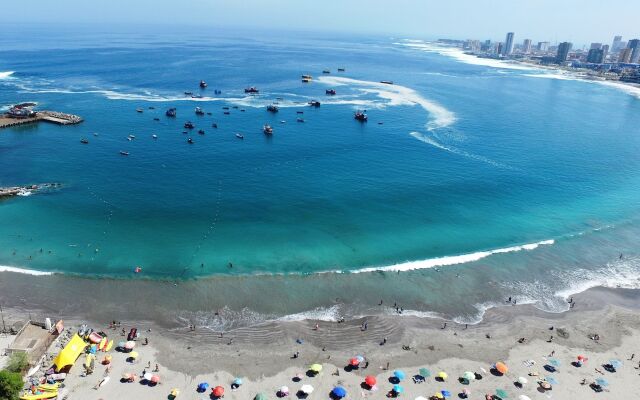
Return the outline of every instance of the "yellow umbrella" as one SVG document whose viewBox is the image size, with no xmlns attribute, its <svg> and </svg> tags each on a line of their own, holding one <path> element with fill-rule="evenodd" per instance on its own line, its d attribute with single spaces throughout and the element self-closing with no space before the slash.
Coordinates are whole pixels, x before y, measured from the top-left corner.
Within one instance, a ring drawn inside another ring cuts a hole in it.
<svg viewBox="0 0 640 400">
<path fill-rule="evenodd" d="M 309 371 L 310 370 L 317 373 L 323 370 L 321 369 L 323 368 L 321 364 L 313 364 L 309 367 Z"/>
<path fill-rule="evenodd" d="M 442 371 L 437 374 L 437 377 L 441 378 L 442 380 L 446 380 L 448 378 L 448 374 L 445 372 Z"/>
<path fill-rule="evenodd" d="M 177 388 L 173 388 L 170 393 L 171 396 L 173 397 L 177 397 L 179 393 L 179 390 Z"/>
<path fill-rule="evenodd" d="M 128 354 L 128 356 L 135 359 L 138 358 L 139 354 L 138 352 L 134 351 L 132 351 L 132 352 Z"/>
<path fill-rule="evenodd" d="M 444 397 L 442 393 L 438 392 L 439 393 L 435 393 L 434 396 L 435 397 L 439 399 L 444 399 Z"/>
</svg>

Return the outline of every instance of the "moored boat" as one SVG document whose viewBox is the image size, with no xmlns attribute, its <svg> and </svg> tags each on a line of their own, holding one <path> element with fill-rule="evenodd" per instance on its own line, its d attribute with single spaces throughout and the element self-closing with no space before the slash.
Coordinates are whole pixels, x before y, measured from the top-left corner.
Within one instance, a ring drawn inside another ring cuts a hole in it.
<svg viewBox="0 0 640 400">
<path fill-rule="evenodd" d="M 316 100 L 313 100 L 309 102 L 308 105 L 314 107 L 320 107 L 321 103 L 320 102 Z"/>
<path fill-rule="evenodd" d="M 354 113 L 354 118 L 359 121 L 364 122 L 366 122 L 368 119 L 366 113 L 360 111 L 356 111 L 355 115 Z"/>
<path fill-rule="evenodd" d="M 328 89 L 324 92 L 328 95 L 336 95 L 336 91 L 333 89 Z"/>
<path fill-rule="evenodd" d="M 245 88 L 244 91 L 245 93 L 254 94 L 258 94 L 259 92 L 259 90 L 255 87 L 248 87 L 250 88 Z"/>
<path fill-rule="evenodd" d="M 203 89 L 207 87 L 209 85 L 203 80 L 201 80 L 199 84 L 200 88 L 204 88 Z"/>
<path fill-rule="evenodd" d="M 195 114 L 198 115 L 204 115 L 205 113 L 200 107 L 196 107 L 195 110 Z"/>
<path fill-rule="evenodd" d="M 189 129 L 193 129 L 195 127 L 193 123 L 191 121 L 187 121 L 186 123 L 185 121 L 184 128 Z"/>
<path fill-rule="evenodd" d="M 385 80 L 379 82 L 385 84 L 393 85 L 393 81 Z"/>
<path fill-rule="evenodd" d="M 240 133 L 236 133 L 235 136 L 239 139 L 244 139 L 244 136 L 241 134 Z"/>
<path fill-rule="evenodd" d="M 171 117 L 176 117 L 177 113 L 176 108 L 170 108 L 165 112 L 166 116 Z"/>
<path fill-rule="evenodd" d="M 83 144 L 87 144 L 90 142 L 85 138 L 83 138 L 79 141 Z"/>
<path fill-rule="evenodd" d="M 278 106 L 274 105 L 275 104 L 271 104 L 267 106 L 266 110 L 273 113 L 277 113 L 279 110 Z"/>
<path fill-rule="evenodd" d="M 263 131 L 266 135 L 270 135 L 273 134 L 273 129 L 270 125 L 266 124 L 263 127 Z"/>
</svg>

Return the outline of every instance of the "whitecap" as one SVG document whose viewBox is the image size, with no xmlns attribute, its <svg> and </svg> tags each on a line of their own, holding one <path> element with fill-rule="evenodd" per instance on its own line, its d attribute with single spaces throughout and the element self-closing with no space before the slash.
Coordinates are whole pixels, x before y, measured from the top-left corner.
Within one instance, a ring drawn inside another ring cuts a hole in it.
<svg viewBox="0 0 640 400">
<path fill-rule="evenodd" d="M 16 72 L 14 71 L 0 71 L 0 79 L 5 79 L 10 77 Z"/>
<path fill-rule="evenodd" d="M 53 275 L 53 272 L 41 271 L 21 268 L 8 266 L 0 266 L 0 272 L 9 272 L 25 274 L 36 276 L 46 276 Z"/>
</svg>

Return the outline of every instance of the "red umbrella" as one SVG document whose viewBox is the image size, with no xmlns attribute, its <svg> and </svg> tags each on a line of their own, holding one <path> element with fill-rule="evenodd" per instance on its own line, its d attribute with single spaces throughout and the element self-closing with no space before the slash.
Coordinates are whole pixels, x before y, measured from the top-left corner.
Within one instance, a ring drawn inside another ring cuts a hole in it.
<svg viewBox="0 0 640 400">
<path fill-rule="evenodd" d="M 214 397 L 222 397 L 224 394 L 224 388 L 221 386 L 217 386 L 212 390 Z"/>
<path fill-rule="evenodd" d="M 153 375 L 150 380 L 152 382 L 156 384 L 160 382 L 160 377 L 157 375 Z"/>
<path fill-rule="evenodd" d="M 359 364 L 359 362 L 357 358 L 351 358 L 349 363 L 350 363 L 351 366 L 358 366 Z"/>
<path fill-rule="evenodd" d="M 370 376 L 366 376 L 364 381 L 368 386 L 372 387 L 377 384 L 377 380 L 374 376 L 368 375 Z"/>
</svg>

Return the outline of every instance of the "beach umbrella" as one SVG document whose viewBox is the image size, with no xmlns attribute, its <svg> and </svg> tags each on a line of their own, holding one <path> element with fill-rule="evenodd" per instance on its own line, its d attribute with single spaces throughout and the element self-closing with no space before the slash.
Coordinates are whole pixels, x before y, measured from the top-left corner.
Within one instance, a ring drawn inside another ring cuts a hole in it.
<svg viewBox="0 0 640 400">
<path fill-rule="evenodd" d="M 558 368 L 559 367 L 561 366 L 561 362 L 557 359 L 553 358 L 549 358 L 548 360 L 548 364 Z"/>
<path fill-rule="evenodd" d="M 254 398 L 254 400 L 267 400 L 267 396 L 263 393 L 258 393 Z"/>
<path fill-rule="evenodd" d="M 508 367 L 502 362 L 497 362 L 495 365 L 495 369 L 501 374 L 506 374 L 508 370 Z"/>
<path fill-rule="evenodd" d="M 179 395 L 179 390 L 177 388 L 173 388 L 170 393 L 171 396 L 175 398 L 176 397 Z"/>
<path fill-rule="evenodd" d="M 213 396 L 218 398 L 223 396 L 224 394 L 224 388 L 221 386 L 216 386 L 216 387 L 212 389 Z"/>
<path fill-rule="evenodd" d="M 323 367 L 322 366 L 321 364 L 312 364 L 309 368 L 310 371 L 317 373 L 321 372 Z"/>
<path fill-rule="evenodd" d="M 446 390 L 442 390 L 441 392 L 442 396 L 446 398 L 447 397 L 451 397 L 451 393 L 450 392 Z"/>
<path fill-rule="evenodd" d="M 530 397 L 529 397 L 525 395 L 521 395 L 517 398 L 520 400 L 531 400 Z"/>
<path fill-rule="evenodd" d="M 198 392 L 204 392 L 209 388 L 209 384 L 206 382 L 202 382 L 198 384 L 197 389 Z"/>
<path fill-rule="evenodd" d="M 369 375 L 370 376 L 366 376 L 364 381 L 368 386 L 372 387 L 377 383 L 377 379 L 373 376 Z"/>
<path fill-rule="evenodd" d="M 434 398 L 435 397 L 439 399 L 444 399 L 444 395 L 440 392 L 438 392 L 434 394 Z"/>
<path fill-rule="evenodd" d="M 613 359 L 609 361 L 609 365 L 610 363 L 614 368 L 618 369 L 618 368 L 622 367 L 623 364 L 622 361 L 621 361 L 617 359 Z"/>
<path fill-rule="evenodd" d="M 470 371 L 465 371 L 462 377 L 462 378 L 468 381 L 472 381 L 475 380 L 475 375 L 474 373 Z"/>
<path fill-rule="evenodd" d="M 519 384 L 524 385 L 528 383 L 528 382 L 527 378 L 520 376 L 518 379 L 518 383 L 521 383 Z"/>
<path fill-rule="evenodd" d="M 133 352 L 129 353 L 129 357 L 133 358 L 134 359 L 138 358 L 139 357 L 139 353 L 135 351 L 131 351 Z"/>
<path fill-rule="evenodd" d="M 289 393 L 289 388 L 286 386 L 282 386 L 279 390 L 280 393 L 284 395 L 288 395 Z"/>
<path fill-rule="evenodd" d="M 597 378 L 595 382 L 599 385 L 605 387 L 603 386 L 608 386 L 609 384 L 607 380 L 603 378 Z"/>
<path fill-rule="evenodd" d="M 443 380 L 446 380 L 448 378 L 448 374 L 446 372 L 442 371 L 437 374 L 437 377 Z"/>
<path fill-rule="evenodd" d="M 304 384 L 300 389 L 303 393 L 307 394 L 311 394 L 314 390 L 313 386 L 312 386 L 308 384 Z"/>
<path fill-rule="evenodd" d="M 332 394 L 337 397 L 342 398 L 346 396 L 347 392 L 344 388 L 340 386 L 336 386 L 332 391 Z"/>
<path fill-rule="evenodd" d="M 395 393 L 399 394 L 403 392 L 404 390 L 404 389 L 401 385 L 395 384 L 392 389 Z"/>
<path fill-rule="evenodd" d="M 405 373 L 403 371 L 399 370 L 395 370 L 393 373 L 394 377 L 398 379 L 398 380 L 402 380 L 405 379 Z"/>
<path fill-rule="evenodd" d="M 160 377 L 157 375 L 153 375 L 150 380 L 152 383 L 156 384 L 160 382 Z"/>
<path fill-rule="evenodd" d="M 351 358 L 349 362 L 350 365 L 356 367 L 354 366 L 358 366 L 360 362 L 359 362 L 357 358 Z"/>
<path fill-rule="evenodd" d="M 496 389 L 496 395 L 502 399 L 507 399 L 508 397 L 508 396 L 507 392 L 503 389 Z"/>
<path fill-rule="evenodd" d="M 355 358 L 357 359 L 359 363 L 361 363 L 365 361 L 365 358 L 362 356 L 361 355 L 357 355 Z"/>
<path fill-rule="evenodd" d="M 427 378 L 431 376 L 431 373 L 429 369 L 425 368 L 420 368 L 419 370 L 419 374 L 424 377 Z"/>
<path fill-rule="evenodd" d="M 127 341 L 124 346 L 125 349 L 130 350 L 134 348 L 136 344 L 134 341 Z"/>
<path fill-rule="evenodd" d="M 238 386 L 239 386 L 243 384 L 243 382 L 241 378 L 235 378 L 233 382 L 231 383 Z"/>
<path fill-rule="evenodd" d="M 545 376 L 545 381 L 551 384 L 552 385 L 556 385 L 560 383 L 552 376 Z"/>
<path fill-rule="evenodd" d="M 152 379 L 153 375 L 152 373 L 146 373 L 143 375 L 143 379 L 150 381 Z"/>
</svg>

